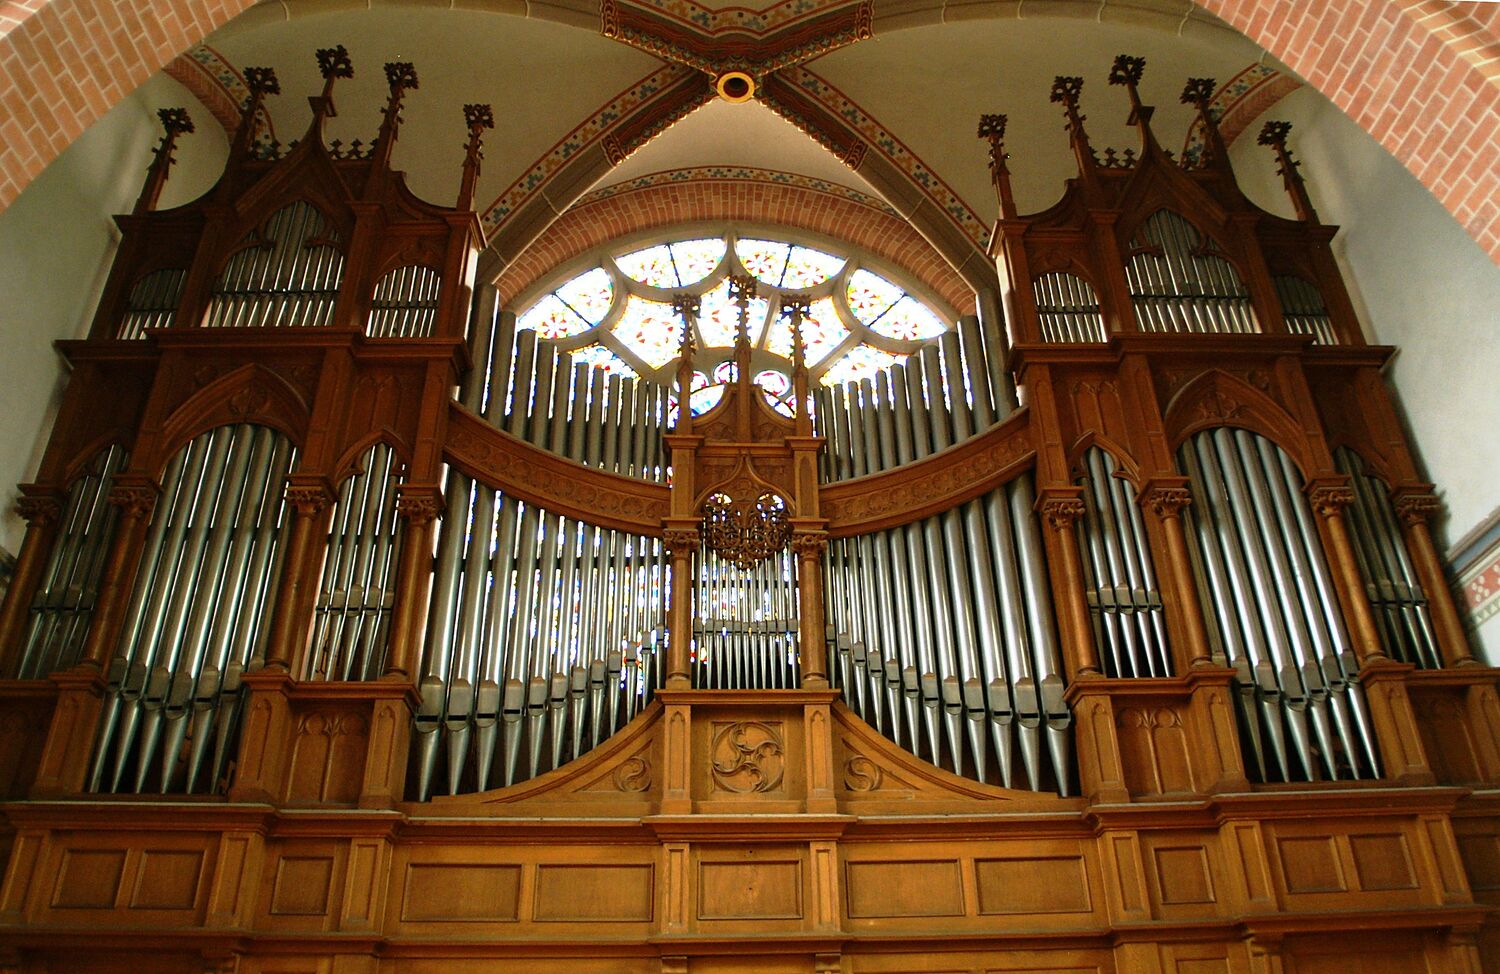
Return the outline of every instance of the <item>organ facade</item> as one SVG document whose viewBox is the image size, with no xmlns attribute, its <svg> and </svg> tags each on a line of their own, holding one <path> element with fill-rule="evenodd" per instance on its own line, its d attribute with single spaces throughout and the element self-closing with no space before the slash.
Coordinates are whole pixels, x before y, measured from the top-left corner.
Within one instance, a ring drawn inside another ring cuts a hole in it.
<svg viewBox="0 0 1500 974">
<path fill-rule="evenodd" d="M 1500 710 L 1496 673 L 1472 656 L 1427 527 L 1438 500 L 1420 477 L 1379 371 L 1394 350 L 1366 344 L 1282 125 L 1259 133 L 1297 208 L 1295 221 L 1263 213 L 1239 193 L 1203 78 L 1184 87 L 1204 133 L 1198 154 L 1176 158 L 1161 148 L 1138 90 L 1145 62 L 1121 55 L 1108 72 L 1141 142 L 1123 152 L 1091 145 L 1074 76 L 1052 86 L 1078 166 L 1062 200 L 1041 214 L 1017 213 L 1003 115 L 981 118 L 1001 216 L 990 239 L 1002 289 L 938 333 L 872 330 L 885 358 L 854 374 L 811 362 L 833 316 L 852 313 L 844 278 L 768 279 L 728 241 L 698 279 L 637 286 L 665 308 L 661 360 L 621 370 L 504 309 L 475 271 L 484 239 L 472 200 L 491 110 L 464 106 L 468 138 L 455 206 L 418 200 L 390 165 L 415 67 L 387 64 L 389 99 L 372 143 L 326 143 L 322 130 L 352 59 L 341 47 L 317 52 L 324 86 L 295 145 L 256 139 L 257 105 L 280 91 L 272 71 L 248 69 L 250 100 L 219 183 L 191 205 L 155 208 L 188 116 L 173 111 L 86 339 L 63 344 L 74 371 L 48 449 L 21 505 L 30 527 L 0 619 L 0 779 L 8 853 L 0 893 L 0 970 L 422 972 L 459 965 L 482 970 L 652 972 L 1141 971 L 1146 972 L 1493 971 L 1500 881 Z"/>
</svg>

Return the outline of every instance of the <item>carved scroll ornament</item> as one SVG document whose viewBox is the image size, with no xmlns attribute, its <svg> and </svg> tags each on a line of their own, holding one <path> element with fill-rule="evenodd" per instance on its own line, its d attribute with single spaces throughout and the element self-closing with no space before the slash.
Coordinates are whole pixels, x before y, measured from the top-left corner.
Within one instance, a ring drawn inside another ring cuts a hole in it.
<svg viewBox="0 0 1500 974">
<path fill-rule="evenodd" d="M 714 494 L 704 505 L 703 539 L 706 546 L 741 568 L 749 569 L 787 548 L 792 532 L 785 503 L 776 495 L 766 492 L 751 500 L 733 500 L 724 494 Z"/>
</svg>

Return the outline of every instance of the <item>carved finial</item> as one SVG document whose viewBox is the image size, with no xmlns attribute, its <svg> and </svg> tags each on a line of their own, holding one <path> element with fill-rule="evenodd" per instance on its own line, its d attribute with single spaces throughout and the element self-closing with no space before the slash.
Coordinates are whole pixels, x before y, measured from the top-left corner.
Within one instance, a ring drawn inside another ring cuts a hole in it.
<svg viewBox="0 0 1500 974">
<path fill-rule="evenodd" d="M 460 192 L 457 207 L 462 210 L 472 210 L 474 197 L 483 157 L 482 148 L 483 130 L 495 128 L 492 107 L 487 104 L 466 104 L 463 110 L 469 137 L 465 147 L 465 158 Z"/>
<path fill-rule="evenodd" d="M 1154 141 L 1149 124 L 1154 109 L 1142 104 L 1139 96 L 1138 85 L 1142 77 L 1146 63 L 1145 58 L 1121 54 L 1115 58 L 1108 79 L 1110 85 L 1125 85 L 1132 108 L 1126 123 L 1139 126 L 1142 132 L 1143 138 L 1148 145 Z"/>
<path fill-rule="evenodd" d="M 251 101 L 257 95 L 279 95 L 281 90 L 274 69 L 269 67 L 249 67 L 244 70 L 244 77 L 247 88 L 251 94 Z"/>
<path fill-rule="evenodd" d="M 347 50 L 342 44 L 332 48 L 317 49 L 316 56 L 321 76 L 328 81 L 340 78 L 353 78 L 353 70 L 352 63 Z"/>
<path fill-rule="evenodd" d="M 674 311 L 681 319 L 688 330 L 685 334 L 691 333 L 691 325 L 695 322 L 701 307 L 701 298 L 697 295 L 686 293 L 676 293 L 672 299 L 672 307 Z"/>
<path fill-rule="evenodd" d="M 1004 139 L 1009 118 L 1003 114 L 986 114 L 981 116 L 977 136 L 989 142 L 989 166 L 1002 217 L 1010 218 L 1016 215 L 1006 162 L 1008 155 L 1004 148 Z"/>
<path fill-rule="evenodd" d="M 730 298 L 738 307 L 737 342 L 742 340 L 748 343 L 748 303 L 757 296 L 757 282 L 754 277 L 747 275 L 731 275 L 728 280 Z"/>
<path fill-rule="evenodd" d="M 157 113 L 168 138 L 174 137 L 181 134 L 189 134 L 195 132 L 195 127 L 187 110 L 181 107 L 159 109 Z"/>
<path fill-rule="evenodd" d="M 1076 105 L 1081 92 L 1083 81 L 1081 77 L 1071 76 L 1055 76 L 1050 95 L 1050 101 L 1057 103 L 1062 103 L 1067 107 L 1076 109 Z"/>
<path fill-rule="evenodd" d="M 325 82 L 321 95 L 311 99 L 314 115 L 313 124 L 315 128 L 323 118 L 336 116 L 332 101 L 332 93 L 335 81 L 341 78 L 353 78 L 352 62 L 345 47 L 340 45 L 333 48 L 320 49 L 315 52 L 320 72 Z"/>
<path fill-rule="evenodd" d="M 241 160 L 251 156 L 258 119 L 266 95 L 279 95 L 281 90 L 274 68 L 266 67 L 248 67 L 243 73 L 249 94 L 243 107 L 242 115 L 231 146 L 231 160 Z"/>
<path fill-rule="evenodd" d="M 1192 105 L 1206 112 L 1210 101 L 1216 88 L 1216 81 L 1211 78 L 1189 78 L 1180 96 L 1181 103 Z"/>
<path fill-rule="evenodd" d="M 1287 138 L 1293 126 L 1287 121 L 1272 120 L 1265 123 L 1257 138 L 1258 144 L 1270 147 L 1276 152 L 1279 166 L 1278 173 L 1283 177 L 1284 185 L 1291 198 L 1299 219 L 1312 224 L 1318 223 L 1318 218 L 1299 170 L 1300 165 L 1293 157 L 1287 145 Z"/>
<path fill-rule="evenodd" d="M 781 314 L 788 317 L 791 336 L 793 368 L 792 373 L 794 417 L 800 434 L 811 435 L 812 429 L 809 408 L 809 382 L 802 325 L 805 318 L 810 317 L 811 300 L 805 293 L 794 293 L 783 296 Z"/>
<path fill-rule="evenodd" d="M 388 62 L 384 66 L 389 88 L 393 94 L 400 91 L 419 89 L 419 80 L 414 65 L 409 62 Z"/>
<path fill-rule="evenodd" d="M 194 125 L 186 109 L 178 107 L 161 109 L 157 113 L 164 129 L 164 135 L 155 150 L 145 183 L 135 205 L 134 212 L 138 214 L 154 210 L 170 171 L 170 167 L 176 163 L 173 155 L 178 135 L 195 131 Z"/>
<path fill-rule="evenodd" d="M 1119 54 L 1114 61 L 1108 79 L 1110 85 L 1124 85 L 1131 89 L 1137 86 L 1142 78 L 1146 60 L 1141 57 Z"/>
<path fill-rule="evenodd" d="M 1087 184 L 1092 185 L 1094 178 L 1094 158 L 1083 123 L 1087 118 L 1077 110 L 1083 84 L 1082 78 L 1071 76 L 1056 76 L 1051 89 L 1050 100 L 1064 106 L 1070 140 L 1081 174 Z"/>
<path fill-rule="evenodd" d="M 1212 107 L 1212 101 L 1217 84 L 1213 78 L 1189 78 L 1179 98 L 1183 104 L 1193 105 L 1198 111 L 1199 123 L 1204 133 L 1204 156 L 1199 159 L 1200 165 L 1215 165 L 1228 169 L 1228 151 L 1217 126 L 1217 116 Z M 1189 168 L 1189 158 L 1185 156 L 1184 168 Z"/>
</svg>

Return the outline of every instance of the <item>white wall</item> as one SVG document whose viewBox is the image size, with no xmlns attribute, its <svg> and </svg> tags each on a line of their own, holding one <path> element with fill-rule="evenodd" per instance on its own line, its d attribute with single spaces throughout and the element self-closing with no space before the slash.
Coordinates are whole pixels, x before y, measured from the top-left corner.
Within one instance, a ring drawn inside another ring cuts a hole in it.
<svg viewBox="0 0 1500 974">
<path fill-rule="evenodd" d="M 74 142 L 0 216 L 0 345 L 4 350 L 4 382 L 0 384 L 0 548 L 16 553 L 25 525 L 14 513 L 15 485 L 34 477 L 65 380 L 64 362 L 51 346 L 54 340 L 86 334 L 115 246 L 114 213 L 128 212 L 140 190 L 160 129 L 156 108 L 187 106 L 198 131 L 181 137 L 177 160 L 161 205 L 172 206 L 196 197 L 213 184 L 227 149 L 223 129 L 186 89 L 161 75 L 134 92 Z"/>
<path fill-rule="evenodd" d="M 1382 147 L 1324 97 L 1304 87 L 1272 107 L 1264 116 L 1294 123 L 1289 141 L 1322 221 L 1342 228 L 1334 243 L 1369 341 L 1401 348 L 1387 374 L 1409 427 L 1419 461 L 1447 504 L 1446 517 L 1436 523 L 1440 545 L 1452 545 L 1500 505 L 1500 270 L 1426 189 Z M 1257 119 L 1230 151 L 1242 186 L 1256 203 L 1285 216 L 1293 215 L 1270 150 L 1254 143 L 1263 119 Z M 1500 659 L 1500 621 L 1498 617 L 1480 631 L 1492 659 Z"/>
</svg>

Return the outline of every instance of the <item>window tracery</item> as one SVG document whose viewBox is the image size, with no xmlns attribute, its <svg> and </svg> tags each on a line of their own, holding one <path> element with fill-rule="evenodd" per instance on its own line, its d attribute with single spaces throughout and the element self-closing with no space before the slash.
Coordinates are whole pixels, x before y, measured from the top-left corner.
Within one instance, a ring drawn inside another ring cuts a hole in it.
<svg viewBox="0 0 1500 974">
<path fill-rule="evenodd" d="M 902 361 L 922 345 L 950 330 L 953 323 L 900 283 L 861 265 L 856 256 L 771 236 L 741 236 L 732 231 L 716 236 L 685 236 L 645 246 L 624 246 L 602 257 L 600 262 L 532 300 L 518 319 L 518 328 L 531 328 L 574 356 L 611 372 L 672 384 L 684 326 L 670 304 L 674 293 L 689 292 L 701 298 L 694 336 L 698 359 L 691 400 L 694 413 L 704 412 L 719 400 L 724 384 L 733 380 L 732 352 L 738 326 L 737 310 L 729 294 L 729 276 L 749 273 L 760 286 L 748 309 L 747 330 L 757 382 L 775 408 L 789 409 L 792 344 L 789 324 L 779 311 L 790 294 L 806 294 L 812 302 L 802 325 L 806 359 L 813 383 L 836 385 L 867 378 Z"/>
</svg>

